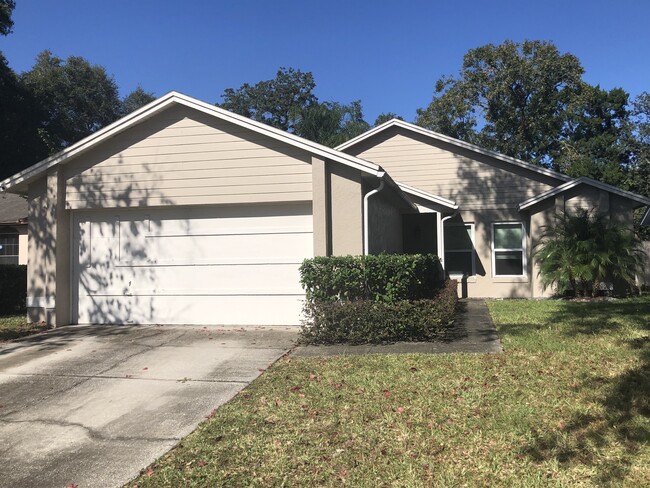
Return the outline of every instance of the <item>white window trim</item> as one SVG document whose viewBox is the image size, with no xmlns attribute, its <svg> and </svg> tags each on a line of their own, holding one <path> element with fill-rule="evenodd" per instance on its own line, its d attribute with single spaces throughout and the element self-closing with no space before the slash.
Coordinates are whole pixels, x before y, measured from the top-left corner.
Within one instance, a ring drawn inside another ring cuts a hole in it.
<svg viewBox="0 0 650 488">
<path fill-rule="evenodd" d="M 445 223 L 444 226 L 447 227 L 470 227 L 470 236 L 472 245 L 471 254 L 471 259 L 472 273 L 469 278 L 476 276 L 476 268 L 475 257 L 476 253 L 475 244 L 475 224 L 472 222 L 455 222 L 451 223 Z M 445 248 L 444 238 L 446 238 L 446 231 L 443 236 L 442 249 L 443 257 L 447 252 L 452 253 L 464 253 L 471 252 L 468 250 L 451 250 L 447 251 Z M 462 278 L 464 274 L 452 274 L 448 273 L 450 278 Z M 445 260 L 445 268 L 446 266 L 446 258 Z"/>
<path fill-rule="evenodd" d="M 527 237 L 526 228 L 523 221 L 508 221 L 504 222 L 493 222 L 491 225 L 491 252 L 492 278 L 527 278 Z M 521 248 L 495 248 L 495 226 L 502 225 L 512 225 L 515 224 L 520 224 L 522 231 L 522 244 Z M 506 252 L 509 251 L 518 251 L 522 252 L 522 275 L 500 275 L 496 274 L 496 252 Z"/>
<path fill-rule="evenodd" d="M 5 236 L 17 237 L 16 238 L 16 245 L 18 249 L 18 250 L 17 254 L 6 254 L 0 256 L 3 258 L 15 258 L 16 260 L 16 264 L 18 264 L 20 259 L 20 235 L 18 232 L 14 232 L 0 231 L 0 237 Z"/>
</svg>

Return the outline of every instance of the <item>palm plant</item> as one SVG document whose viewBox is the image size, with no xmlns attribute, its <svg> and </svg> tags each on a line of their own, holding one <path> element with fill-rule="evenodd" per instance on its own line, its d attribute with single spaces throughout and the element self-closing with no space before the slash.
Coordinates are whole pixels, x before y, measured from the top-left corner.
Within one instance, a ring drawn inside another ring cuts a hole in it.
<svg viewBox="0 0 650 488">
<path fill-rule="evenodd" d="M 630 230 L 603 215 L 595 215 L 581 208 L 574 214 L 561 213 L 556 215 L 554 224 L 543 227 L 540 241 L 534 251 L 533 256 L 538 265 L 543 287 L 554 286 L 561 292 L 571 290 L 577 295 L 585 293 L 595 296 L 603 282 L 623 281 L 629 287 L 634 285 L 635 279 L 643 264 L 644 256 L 640 239 Z"/>
</svg>

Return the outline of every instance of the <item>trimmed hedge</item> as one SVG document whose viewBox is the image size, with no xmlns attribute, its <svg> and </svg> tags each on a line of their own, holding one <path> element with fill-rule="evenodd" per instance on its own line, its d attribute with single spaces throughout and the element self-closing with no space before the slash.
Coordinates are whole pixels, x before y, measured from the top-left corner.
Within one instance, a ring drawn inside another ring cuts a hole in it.
<svg viewBox="0 0 650 488">
<path fill-rule="evenodd" d="M 434 255 L 401 255 L 382 254 L 365 256 L 347 256 L 317 257 L 305 260 L 300 269 L 302 285 L 306 292 L 307 302 L 319 301 L 330 302 L 341 300 L 353 301 L 358 300 L 368 300 L 378 303 L 396 303 L 402 300 L 415 300 L 433 297 L 444 283 L 444 275 L 439 258 Z"/>
<path fill-rule="evenodd" d="M 0 265 L 0 315 L 8 314 L 21 313 L 26 310 L 27 267 L 24 265 Z"/>
<path fill-rule="evenodd" d="M 341 301 L 322 301 L 306 302 L 304 312 L 307 319 L 301 330 L 302 341 L 306 343 L 318 343 L 322 344 L 345 343 L 353 344 L 404 341 L 426 341 L 445 337 L 453 323 L 458 301 L 456 280 L 448 280 L 432 299 L 404 300 L 393 303 L 380 303 L 369 300 Z"/>
<path fill-rule="evenodd" d="M 372 342 L 423 341 L 444 337 L 453 321 L 458 299 L 455 281 L 445 281 L 439 259 L 433 255 L 384 255 L 370 256 L 319 257 L 303 261 L 301 268 L 301 282 L 306 292 L 304 311 L 305 320 L 301 332 L 303 343 L 348 343 L 355 344 Z"/>
</svg>

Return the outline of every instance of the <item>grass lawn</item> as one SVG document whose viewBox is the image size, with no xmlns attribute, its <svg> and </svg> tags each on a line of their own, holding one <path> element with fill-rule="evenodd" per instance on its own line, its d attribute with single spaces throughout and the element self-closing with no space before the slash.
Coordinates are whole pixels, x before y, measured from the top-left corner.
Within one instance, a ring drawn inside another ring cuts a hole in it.
<svg viewBox="0 0 650 488">
<path fill-rule="evenodd" d="M 29 335 L 47 330 L 47 326 L 43 324 L 31 324 L 27 323 L 25 315 L 0 315 L 0 342 L 6 341 Z"/>
<path fill-rule="evenodd" d="M 591 303 L 551 301 L 493 301 L 488 304 L 507 352 L 495 355 L 446 355 L 366 356 L 324 359 L 285 359 L 277 363 L 231 402 L 220 409 L 181 445 L 145 471 L 133 486 L 396 486 L 648 486 L 650 478 L 650 296 L 638 299 Z"/>
</svg>

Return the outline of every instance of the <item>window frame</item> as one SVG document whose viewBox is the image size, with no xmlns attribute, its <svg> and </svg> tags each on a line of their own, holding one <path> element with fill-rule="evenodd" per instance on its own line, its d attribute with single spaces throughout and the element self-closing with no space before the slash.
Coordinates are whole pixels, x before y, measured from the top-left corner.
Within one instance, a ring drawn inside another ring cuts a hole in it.
<svg viewBox="0 0 650 488">
<path fill-rule="evenodd" d="M 471 278 L 476 277 L 476 264 L 475 229 L 475 222 L 457 222 L 445 223 L 443 224 L 443 235 L 442 250 L 444 258 L 445 271 L 450 278 L 462 278 L 465 274 L 452 274 L 447 271 L 447 263 L 446 254 L 447 252 L 454 253 L 464 253 L 471 252 L 471 263 L 472 273 L 466 277 Z M 445 241 L 447 234 L 444 228 L 447 227 L 470 227 L 470 238 L 472 246 L 470 250 L 453 250 L 447 251 L 445 248 Z"/>
<path fill-rule="evenodd" d="M 16 248 L 17 254 L 4 254 L 0 255 L 1 258 L 15 258 L 15 263 L 0 263 L 0 265 L 10 265 L 19 264 L 20 260 L 20 234 L 17 232 L 11 232 L 0 230 L 0 237 L 4 237 L 6 236 L 11 237 L 15 237 L 16 242 L 13 244 Z"/>
<path fill-rule="evenodd" d="M 528 264 L 527 253 L 527 236 L 526 227 L 523 221 L 500 221 L 500 222 L 491 222 L 491 254 L 492 276 L 494 278 L 527 278 L 528 276 L 527 268 Z M 495 226 L 504 225 L 513 225 L 515 224 L 520 225 L 522 232 L 522 237 L 521 248 L 496 248 L 496 239 Z M 496 252 L 522 252 L 522 274 L 518 275 L 514 275 L 496 274 Z"/>
</svg>

